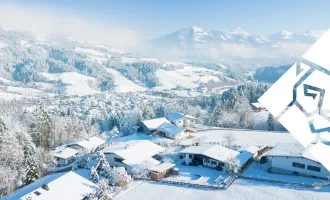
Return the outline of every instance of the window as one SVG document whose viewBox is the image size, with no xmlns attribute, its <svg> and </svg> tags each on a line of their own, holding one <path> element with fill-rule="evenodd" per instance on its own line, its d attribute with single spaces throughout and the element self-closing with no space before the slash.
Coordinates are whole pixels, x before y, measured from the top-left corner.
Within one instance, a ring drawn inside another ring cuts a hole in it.
<svg viewBox="0 0 330 200">
<path fill-rule="evenodd" d="M 212 160 L 211 159 L 211 164 L 217 165 L 216 164 L 218 163 L 216 161 Z"/>
<path fill-rule="evenodd" d="M 292 166 L 298 168 L 305 169 L 305 164 L 303 164 L 294 162 L 293 161 Z"/>
<path fill-rule="evenodd" d="M 192 154 L 189 154 L 189 158 L 192 158 Z"/>
<path fill-rule="evenodd" d="M 313 166 L 307 165 L 307 169 L 312 171 L 319 172 L 321 171 L 320 167 Z"/>
<path fill-rule="evenodd" d="M 114 156 L 114 161 L 117 162 L 122 162 L 122 159 L 115 157 Z"/>
<path fill-rule="evenodd" d="M 206 163 L 210 163 L 210 160 L 205 158 L 204 159 L 205 164 Z"/>
</svg>

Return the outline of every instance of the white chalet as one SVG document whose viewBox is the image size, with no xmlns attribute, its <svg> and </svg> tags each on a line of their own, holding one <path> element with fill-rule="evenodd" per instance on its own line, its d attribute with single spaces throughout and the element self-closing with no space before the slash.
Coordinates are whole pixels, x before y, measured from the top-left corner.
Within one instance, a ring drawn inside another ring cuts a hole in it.
<svg viewBox="0 0 330 200">
<path fill-rule="evenodd" d="M 96 136 L 95 136 L 88 139 L 78 141 L 65 145 L 71 148 L 75 149 L 79 151 L 79 153 L 93 153 L 97 150 L 98 150 L 102 149 L 105 143 L 105 141 Z"/>
<path fill-rule="evenodd" d="M 270 171 L 274 173 L 299 175 L 313 177 L 326 178 L 330 177 L 330 173 L 322 164 L 318 162 L 318 160 L 309 153 L 309 149 L 313 146 L 313 144 L 305 148 L 301 144 L 293 143 L 278 143 L 275 147 L 266 154 L 266 156 L 271 158 L 271 167 Z"/>
<path fill-rule="evenodd" d="M 175 113 L 170 113 L 167 117 L 168 120 L 172 123 L 178 126 L 189 127 L 195 124 L 197 120 L 198 119 L 192 116 L 183 114 L 178 112 L 173 112 Z"/>
<path fill-rule="evenodd" d="M 155 158 L 158 154 L 164 151 L 165 149 L 158 145 L 150 141 L 146 140 L 131 140 L 131 141 L 116 143 L 111 145 L 103 150 L 107 160 L 111 166 L 124 167 L 129 174 L 131 174 L 133 168 L 141 164 L 145 164 L 151 168 L 161 163 L 157 160 Z"/>
<path fill-rule="evenodd" d="M 13 193 L 9 195 L 2 198 L 4 200 L 65 200 L 80 200 L 84 199 L 86 195 L 94 191 L 98 186 L 85 178 L 72 171 L 69 172 L 65 173 L 52 174 L 42 178 L 24 187 L 19 189 Z"/>
<path fill-rule="evenodd" d="M 145 133 L 149 135 L 154 133 L 157 129 L 158 127 L 164 123 L 170 123 L 167 119 L 163 117 L 164 118 L 158 118 L 147 120 L 142 121 L 142 122 L 138 124 L 140 125 L 134 126 L 136 128 L 136 132 L 138 132 Z"/>
<path fill-rule="evenodd" d="M 219 145 L 215 145 L 207 144 L 208 145 L 195 146 L 191 146 L 185 149 L 180 152 L 184 155 L 184 161 L 186 165 L 198 165 L 202 164 L 204 166 L 214 168 L 221 170 L 222 170 L 228 158 L 233 157 L 237 158 L 240 162 L 240 165 L 243 166 L 245 165 L 247 161 L 253 157 L 253 154 L 245 150 L 241 152 L 230 149 Z"/>
<path fill-rule="evenodd" d="M 51 152 L 51 156 L 55 158 L 57 167 L 67 166 L 68 165 L 75 161 L 76 157 L 76 155 L 80 152 L 77 150 L 69 147 L 63 146 L 55 148 Z"/>
<path fill-rule="evenodd" d="M 166 123 L 166 122 L 164 123 L 158 127 L 156 133 L 165 137 L 167 137 L 173 139 L 183 139 L 190 135 L 189 134 L 189 133 L 184 131 L 186 130 L 185 128 L 181 126 L 177 126 L 171 123 Z"/>
</svg>

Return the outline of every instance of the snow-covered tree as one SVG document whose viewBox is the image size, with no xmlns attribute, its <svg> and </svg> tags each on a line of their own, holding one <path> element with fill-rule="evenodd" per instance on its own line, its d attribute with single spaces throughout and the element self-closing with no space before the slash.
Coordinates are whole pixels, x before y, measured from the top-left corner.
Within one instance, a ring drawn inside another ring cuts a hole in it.
<svg viewBox="0 0 330 200">
<path fill-rule="evenodd" d="M 46 111 L 43 104 L 41 102 L 37 107 L 34 113 L 35 117 L 34 121 L 33 122 L 30 127 L 31 127 L 31 135 L 33 140 L 37 147 L 41 146 L 41 147 L 49 149 L 52 136 L 51 129 L 52 131 L 51 123 L 51 119 L 49 115 Z"/>
<path fill-rule="evenodd" d="M 145 121 L 146 120 L 151 119 L 155 117 L 154 111 L 153 111 L 152 107 L 148 106 L 146 106 L 143 108 L 142 117 Z"/>
<path fill-rule="evenodd" d="M 98 157 L 99 161 L 97 166 L 96 169 L 97 171 L 100 176 L 109 177 L 110 175 L 110 173 L 111 169 L 109 164 L 107 160 L 106 159 L 105 154 L 101 151 L 98 152 Z"/>
<path fill-rule="evenodd" d="M 133 167 L 132 172 L 132 177 L 135 178 L 139 178 L 146 179 L 150 177 L 150 172 L 149 168 L 150 169 L 152 165 L 147 161 L 145 161 L 143 162 L 138 165 Z"/>
<path fill-rule="evenodd" d="M 40 178 L 40 173 L 38 169 L 37 163 L 34 157 L 32 155 L 31 157 L 27 159 L 26 174 L 26 182 L 29 183 L 33 182 L 38 179 Z"/>
<path fill-rule="evenodd" d="M 233 144 L 233 143 L 236 139 L 234 135 L 232 134 L 234 133 L 226 133 L 224 136 L 224 137 L 227 147 L 231 147 Z"/>
<path fill-rule="evenodd" d="M 113 198 L 114 189 L 110 187 L 108 181 L 105 179 L 104 179 L 100 181 L 96 190 L 96 191 L 90 194 L 86 197 L 86 200 L 112 200 Z"/>
<path fill-rule="evenodd" d="M 110 174 L 109 181 L 110 179 L 110 184 L 114 186 L 122 186 L 120 187 L 127 186 L 132 180 L 132 179 L 127 173 L 124 167 L 113 167 Z"/>
<path fill-rule="evenodd" d="M 90 170 L 90 178 L 94 183 L 98 183 L 99 181 L 99 176 L 95 168 L 96 167 L 92 167 Z"/>
<path fill-rule="evenodd" d="M 275 126 L 276 122 L 275 119 L 272 114 L 269 113 L 268 116 L 267 123 L 268 127 L 268 131 L 274 131 L 275 130 Z"/>
<path fill-rule="evenodd" d="M 224 170 L 228 173 L 231 174 L 235 174 L 239 173 L 240 169 L 240 161 L 235 157 L 230 156 L 230 157 L 227 158 L 224 166 Z"/>
<path fill-rule="evenodd" d="M 158 118 L 165 117 L 166 110 L 164 106 L 161 104 L 157 105 L 157 106 L 154 110 L 155 118 Z"/>
</svg>

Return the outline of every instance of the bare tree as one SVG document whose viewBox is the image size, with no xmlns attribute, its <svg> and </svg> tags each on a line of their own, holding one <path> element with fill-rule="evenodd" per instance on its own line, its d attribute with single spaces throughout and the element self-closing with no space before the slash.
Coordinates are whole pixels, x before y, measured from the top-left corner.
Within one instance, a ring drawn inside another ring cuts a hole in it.
<svg viewBox="0 0 330 200">
<path fill-rule="evenodd" d="M 227 145 L 227 147 L 231 147 L 233 143 L 236 139 L 236 137 L 232 134 L 234 133 L 226 133 L 224 137 L 225 141 Z"/>
<path fill-rule="evenodd" d="M 239 173 L 240 169 L 240 161 L 235 157 L 234 157 L 231 156 L 227 158 L 224 168 L 224 170 L 230 174 L 235 174 Z"/>
</svg>

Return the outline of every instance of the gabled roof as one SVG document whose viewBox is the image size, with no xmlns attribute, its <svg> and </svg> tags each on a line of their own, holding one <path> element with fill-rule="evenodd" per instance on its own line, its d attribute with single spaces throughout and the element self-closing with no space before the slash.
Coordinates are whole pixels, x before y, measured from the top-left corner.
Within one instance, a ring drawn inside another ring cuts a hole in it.
<svg viewBox="0 0 330 200">
<path fill-rule="evenodd" d="M 22 188 L 7 196 L 3 197 L 4 200 L 49 200 L 67 199 L 74 200 L 80 200 L 97 188 L 97 185 L 96 185 L 87 179 L 79 175 L 72 171 L 71 172 L 56 174 L 52 174 L 42 178 Z M 42 184 L 48 184 L 49 190 L 42 189 Z"/>
<path fill-rule="evenodd" d="M 158 165 L 153 167 L 154 168 L 149 169 L 152 171 L 159 173 L 164 172 L 162 171 L 167 170 L 172 168 L 176 165 L 172 163 L 162 163 Z"/>
<path fill-rule="evenodd" d="M 161 124 L 166 123 L 170 123 L 167 119 L 163 117 L 164 118 L 158 118 L 147 120 L 142 121 L 143 124 L 150 130 L 156 130 L 158 126 L 159 127 Z"/>
<path fill-rule="evenodd" d="M 190 115 L 186 115 L 182 113 L 177 112 L 173 112 L 173 113 L 168 114 L 167 119 L 171 121 L 175 121 L 185 118 L 194 119 L 198 119 Z"/>
<path fill-rule="evenodd" d="M 306 148 L 299 143 L 278 143 L 266 154 L 267 156 L 276 157 L 300 157 L 312 160 L 318 162 L 318 160 L 313 156 L 309 153 L 309 149 L 314 145 L 312 144 Z"/>
<path fill-rule="evenodd" d="M 180 119 L 184 118 L 184 114 L 178 112 L 174 112 L 169 114 L 168 113 L 167 119 L 171 121 L 176 121 Z"/>
<path fill-rule="evenodd" d="M 245 145 L 247 146 L 243 146 L 238 149 L 239 152 L 243 152 L 246 151 L 251 153 L 254 154 L 258 152 L 260 148 L 256 146 L 250 145 L 252 146 Z"/>
<path fill-rule="evenodd" d="M 70 143 L 71 144 L 67 144 L 69 145 L 67 146 L 76 145 L 80 146 L 86 149 L 92 149 L 96 148 L 105 143 L 105 141 L 104 140 L 99 138 L 100 137 L 93 136 L 95 137 L 92 137 L 88 139 L 78 141 Z"/>
<path fill-rule="evenodd" d="M 147 140 L 132 140 L 130 141 L 117 143 L 103 150 L 104 154 L 112 153 L 117 155 L 123 159 L 124 159 L 123 163 L 124 163 L 131 166 L 135 165 L 139 165 L 141 163 L 145 161 L 154 166 L 160 163 L 156 160 L 151 157 L 155 155 L 156 155 L 165 150 L 164 148 Z"/>
<path fill-rule="evenodd" d="M 235 157 L 239 154 L 241 154 L 239 152 L 219 145 L 203 145 L 201 146 L 191 146 L 181 151 L 181 153 L 198 154 L 203 155 L 216 160 L 224 162 L 230 157 Z"/>
<path fill-rule="evenodd" d="M 173 125 L 175 124 L 169 123 L 164 123 L 158 127 L 157 130 L 160 131 L 174 135 L 176 135 L 186 130 L 184 127 Z"/>
<path fill-rule="evenodd" d="M 251 103 L 251 105 L 257 108 L 259 108 L 264 109 L 265 107 L 258 102 L 254 102 L 256 103 Z"/>
<path fill-rule="evenodd" d="M 67 147 L 61 146 L 63 147 L 59 147 L 51 151 L 51 155 L 54 157 L 63 158 L 61 159 L 66 159 L 74 156 L 78 154 L 79 152 L 78 150 L 70 148 L 71 147 Z"/>
</svg>

